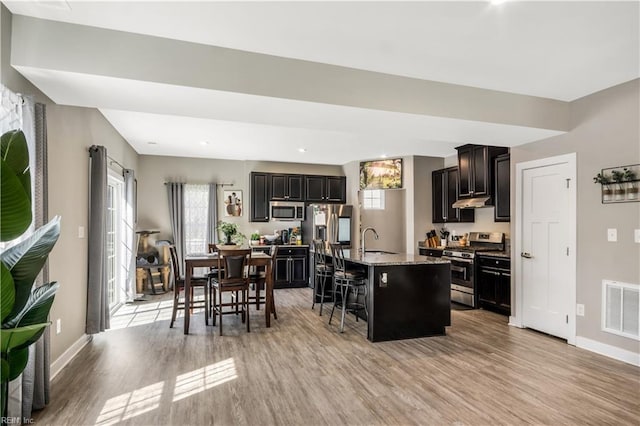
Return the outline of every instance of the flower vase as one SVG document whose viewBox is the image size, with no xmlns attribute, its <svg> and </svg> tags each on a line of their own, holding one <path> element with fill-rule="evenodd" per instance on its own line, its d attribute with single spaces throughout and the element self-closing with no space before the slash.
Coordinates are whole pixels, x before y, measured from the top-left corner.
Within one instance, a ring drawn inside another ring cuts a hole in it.
<svg viewBox="0 0 640 426">
<path fill-rule="evenodd" d="M 639 190 L 637 182 L 629 182 L 627 183 L 626 194 L 627 200 L 634 200 L 632 201 L 638 200 L 638 194 Z"/>
<path fill-rule="evenodd" d="M 605 202 L 612 201 L 613 197 L 613 191 L 609 185 L 603 184 L 602 187 L 602 201 Z"/>
<path fill-rule="evenodd" d="M 623 201 L 625 198 L 625 189 L 622 184 L 617 184 L 615 189 L 614 190 L 614 200 L 617 201 Z"/>
</svg>

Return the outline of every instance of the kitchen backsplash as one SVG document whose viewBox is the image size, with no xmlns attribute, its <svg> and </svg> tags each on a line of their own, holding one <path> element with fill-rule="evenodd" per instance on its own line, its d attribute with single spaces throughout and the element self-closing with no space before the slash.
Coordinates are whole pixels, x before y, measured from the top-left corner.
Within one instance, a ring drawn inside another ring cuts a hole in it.
<svg viewBox="0 0 640 426">
<path fill-rule="evenodd" d="M 436 230 L 438 234 L 443 225 L 451 232 L 455 230 L 455 235 L 462 235 L 471 232 L 503 232 L 508 238 L 510 235 L 510 222 L 494 222 L 494 207 L 484 207 L 475 209 L 475 222 L 471 223 L 459 223 L 437 224 Z"/>
</svg>

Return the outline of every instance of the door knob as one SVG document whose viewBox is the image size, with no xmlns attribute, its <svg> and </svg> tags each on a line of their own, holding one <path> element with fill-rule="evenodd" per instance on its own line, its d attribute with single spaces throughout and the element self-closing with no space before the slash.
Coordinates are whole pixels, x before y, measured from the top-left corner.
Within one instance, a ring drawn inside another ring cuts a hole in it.
<svg viewBox="0 0 640 426">
<path fill-rule="evenodd" d="M 522 252 L 521 255 L 521 257 L 530 259 L 531 258 L 533 257 L 530 253 L 526 252 Z"/>
</svg>

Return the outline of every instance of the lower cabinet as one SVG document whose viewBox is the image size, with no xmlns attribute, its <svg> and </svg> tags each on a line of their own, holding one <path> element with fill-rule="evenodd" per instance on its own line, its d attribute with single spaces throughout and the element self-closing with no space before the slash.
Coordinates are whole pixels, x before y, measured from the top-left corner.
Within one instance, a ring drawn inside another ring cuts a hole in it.
<svg viewBox="0 0 640 426">
<path fill-rule="evenodd" d="M 304 247 L 288 248 L 280 247 L 275 260 L 274 271 L 274 288 L 305 287 L 308 285 L 308 248 Z"/>
<path fill-rule="evenodd" d="M 491 310 L 507 315 L 511 314 L 511 295 L 510 291 L 511 285 L 510 259 L 485 256 L 478 256 L 478 269 L 477 278 L 479 306 Z"/>
</svg>

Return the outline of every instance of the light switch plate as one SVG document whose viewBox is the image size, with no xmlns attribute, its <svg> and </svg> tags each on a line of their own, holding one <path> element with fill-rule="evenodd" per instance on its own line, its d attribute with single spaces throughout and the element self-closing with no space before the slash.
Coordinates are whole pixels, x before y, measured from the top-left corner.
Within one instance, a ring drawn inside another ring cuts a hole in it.
<svg viewBox="0 0 640 426">
<path fill-rule="evenodd" d="M 576 309 L 576 315 L 579 316 L 584 316 L 585 314 L 585 305 L 583 304 L 577 304 Z"/>
<path fill-rule="evenodd" d="M 79 226 L 78 229 L 78 238 L 84 238 L 85 236 L 85 227 L 83 226 Z"/>
<path fill-rule="evenodd" d="M 640 229 L 635 229 L 634 232 L 634 242 L 636 243 L 640 243 Z"/>
<path fill-rule="evenodd" d="M 607 240 L 610 242 L 617 242 L 617 229 L 615 228 L 611 228 L 607 230 Z"/>
</svg>

